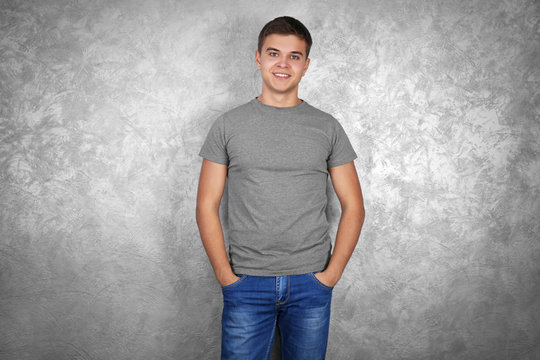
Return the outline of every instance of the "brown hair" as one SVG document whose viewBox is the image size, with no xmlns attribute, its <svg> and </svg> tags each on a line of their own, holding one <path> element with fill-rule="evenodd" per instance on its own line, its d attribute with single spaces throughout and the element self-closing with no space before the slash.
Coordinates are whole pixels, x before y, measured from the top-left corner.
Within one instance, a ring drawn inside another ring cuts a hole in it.
<svg viewBox="0 0 540 360">
<path fill-rule="evenodd" d="M 258 50 L 261 54 L 263 44 L 267 36 L 272 34 L 293 35 L 297 36 L 306 42 L 306 58 L 308 58 L 312 42 L 311 36 L 307 28 L 297 19 L 287 16 L 282 16 L 274 19 L 267 23 L 262 29 L 258 38 Z"/>
</svg>

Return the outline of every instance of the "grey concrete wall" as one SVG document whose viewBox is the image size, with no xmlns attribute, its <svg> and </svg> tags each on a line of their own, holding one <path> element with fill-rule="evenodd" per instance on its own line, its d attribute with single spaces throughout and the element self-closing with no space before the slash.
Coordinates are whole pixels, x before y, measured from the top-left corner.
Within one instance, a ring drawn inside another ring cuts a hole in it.
<svg viewBox="0 0 540 360">
<path fill-rule="evenodd" d="M 197 154 L 210 125 L 219 114 L 258 95 L 261 84 L 254 60 L 258 31 L 269 19 L 286 14 L 299 18 L 311 31 L 314 39 L 310 68 L 301 84 L 300 97 L 334 115 L 342 123 L 359 155 L 356 164 L 364 191 L 367 219 L 358 247 L 334 293 L 328 359 L 540 359 L 540 130 L 539 3 L 534 1 L 295 1 L 2 1 L 0 9 L 0 359 L 40 359 L 215 359 L 219 357 L 221 293 L 201 244 L 195 220 L 196 190 L 201 161 Z M 340 209 L 334 193 L 330 192 L 329 218 L 335 235 Z"/>
</svg>

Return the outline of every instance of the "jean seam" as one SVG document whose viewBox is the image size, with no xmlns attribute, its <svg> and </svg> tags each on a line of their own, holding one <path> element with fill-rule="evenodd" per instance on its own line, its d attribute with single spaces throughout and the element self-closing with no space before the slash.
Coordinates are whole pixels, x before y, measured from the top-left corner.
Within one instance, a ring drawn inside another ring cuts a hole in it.
<svg viewBox="0 0 540 360">
<path fill-rule="evenodd" d="M 288 276 L 286 277 L 287 281 L 287 295 L 283 302 L 279 301 L 276 301 L 276 306 L 279 306 L 285 304 L 288 300 L 290 296 L 290 276 Z M 276 297 L 277 295 L 277 290 L 276 292 Z"/>
<path fill-rule="evenodd" d="M 275 316 L 274 321 L 273 329 L 272 329 L 269 341 L 267 348 L 265 359 L 268 360 L 270 359 L 272 347 L 273 344 L 272 339 L 274 339 L 275 332 L 277 320 L 277 316 Z"/>
<path fill-rule="evenodd" d="M 224 286 L 220 287 L 224 290 L 227 289 L 232 288 L 238 285 L 246 279 L 248 275 L 245 275 L 245 274 L 241 276 L 240 279 L 239 279 L 231 284 Z"/>
<path fill-rule="evenodd" d="M 319 280 L 316 277 L 313 272 L 310 272 L 310 275 L 316 283 L 318 285 L 324 289 L 328 291 L 334 290 L 333 289 L 333 287 L 328 286 L 324 284 Z"/>
</svg>

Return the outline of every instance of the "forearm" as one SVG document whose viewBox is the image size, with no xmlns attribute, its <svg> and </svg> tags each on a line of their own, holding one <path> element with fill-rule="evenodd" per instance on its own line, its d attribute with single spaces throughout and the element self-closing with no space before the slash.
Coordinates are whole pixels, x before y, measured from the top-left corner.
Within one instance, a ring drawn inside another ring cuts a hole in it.
<svg viewBox="0 0 540 360">
<path fill-rule="evenodd" d="M 218 281 L 221 284 L 227 283 L 231 278 L 235 276 L 231 268 L 225 247 L 224 237 L 218 209 L 208 208 L 197 208 L 196 213 L 196 218 L 202 242 L 208 257 L 210 261 Z"/>
<path fill-rule="evenodd" d="M 365 216 L 365 212 L 363 206 L 358 208 L 343 209 L 337 231 L 336 238 L 333 252 L 325 272 L 335 283 L 339 280 L 357 244 L 363 224 Z"/>
</svg>

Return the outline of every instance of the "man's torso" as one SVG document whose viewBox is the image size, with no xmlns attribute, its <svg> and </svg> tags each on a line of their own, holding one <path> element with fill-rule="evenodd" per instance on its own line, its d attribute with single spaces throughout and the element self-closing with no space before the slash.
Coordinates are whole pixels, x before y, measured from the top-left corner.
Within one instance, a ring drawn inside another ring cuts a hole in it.
<svg viewBox="0 0 540 360">
<path fill-rule="evenodd" d="M 266 105 L 255 99 L 227 112 L 217 119 L 220 123 L 220 135 L 223 142 L 228 160 L 228 226 L 229 254 L 233 271 L 238 274 L 269 276 L 291 275 L 323 270 L 330 258 L 331 246 L 326 215 L 327 196 L 328 160 L 333 150 L 333 138 L 336 131 L 334 118 L 304 102 L 294 107 L 280 108 Z M 356 155 L 351 147 L 342 157 L 344 161 Z M 207 152 L 204 145 L 200 156 L 209 157 Z"/>
</svg>

